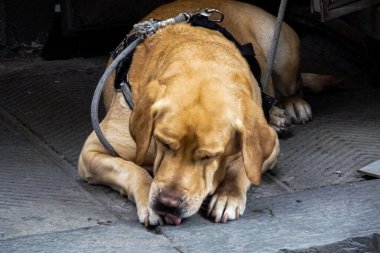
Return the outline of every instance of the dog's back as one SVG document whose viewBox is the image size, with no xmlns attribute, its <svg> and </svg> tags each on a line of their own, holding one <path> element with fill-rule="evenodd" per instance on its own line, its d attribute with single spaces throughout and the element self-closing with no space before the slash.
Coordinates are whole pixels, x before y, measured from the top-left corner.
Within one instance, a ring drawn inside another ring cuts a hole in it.
<svg viewBox="0 0 380 253">
<path fill-rule="evenodd" d="M 224 27 L 242 44 L 251 43 L 255 51 L 255 56 L 263 72 L 266 67 L 267 59 L 275 25 L 275 17 L 258 7 L 249 4 L 231 0 L 179 0 L 174 2 L 161 6 L 150 13 L 143 20 L 155 19 L 162 20 L 173 17 L 182 12 L 186 12 L 190 13 L 200 8 L 214 8 L 220 10 L 224 15 L 224 20 L 219 24 Z M 275 83 L 276 88 L 286 95 L 292 93 L 296 90 L 298 69 L 299 61 L 298 57 L 299 43 L 298 36 L 287 24 L 283 24 L 275 62 L 273 68 L 273 72 L 277 79 L 279 89 Z M 107 109 L 112 99 L 113 93 L 113 78 L 110 78 L 109 83 L 105 90 L 104 99 Z M 276 96 L 271 79 L 270 83 L 266 92 Z"/>
</svg>

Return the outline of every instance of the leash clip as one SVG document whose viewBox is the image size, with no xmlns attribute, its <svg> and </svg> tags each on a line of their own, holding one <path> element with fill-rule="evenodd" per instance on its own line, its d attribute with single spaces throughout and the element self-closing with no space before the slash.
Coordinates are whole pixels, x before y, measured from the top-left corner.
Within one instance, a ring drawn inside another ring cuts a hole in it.
<svg viewBox="0 0 380 253">
<path fill-rule="evenodd" d="M 209 21 L 214 22 L 222 22 L 224 18 L 224 14 L 220 11 L 216 9 L 209 8 L 205 8 L 201 9 L 202 8 L 198 9 L 194 12 L 190 14 L 191 17 L 196 16 L 202 16 L 207 17 Z"/>
</svg>

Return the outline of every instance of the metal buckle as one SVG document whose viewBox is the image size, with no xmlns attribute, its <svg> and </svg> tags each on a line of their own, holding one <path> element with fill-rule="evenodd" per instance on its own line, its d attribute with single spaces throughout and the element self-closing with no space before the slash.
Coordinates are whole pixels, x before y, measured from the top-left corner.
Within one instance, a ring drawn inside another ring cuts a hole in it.
<svg viewBox="0 0 380 253">
<path fill-rule="evenodd" d="M 192 16 L 190 17 L 199 15 L 203 16 L 208 17 L 208 20 L 212 22 L 222 22 L 224 18 L 224 14 L 220 11 L 216 9 L 205 8 L 201 9 L 202 8 L 198 9 L 194 12 L 189 15 Z"/>
</svg>

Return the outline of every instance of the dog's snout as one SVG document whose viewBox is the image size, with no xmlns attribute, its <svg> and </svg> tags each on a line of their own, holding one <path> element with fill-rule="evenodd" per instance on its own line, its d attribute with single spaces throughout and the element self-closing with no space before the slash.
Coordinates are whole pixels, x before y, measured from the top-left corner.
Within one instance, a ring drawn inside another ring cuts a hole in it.
<svg viewBox="0 0 380 253">
<path fill-rule="evenodd" d="M 163 205 L 167 207 L 173 208 L 177 208 L 181 207 L 183 200 L 182 196 L 179 191 L 161 191 L 158 197 L 158 201 Z"/>
</svg>

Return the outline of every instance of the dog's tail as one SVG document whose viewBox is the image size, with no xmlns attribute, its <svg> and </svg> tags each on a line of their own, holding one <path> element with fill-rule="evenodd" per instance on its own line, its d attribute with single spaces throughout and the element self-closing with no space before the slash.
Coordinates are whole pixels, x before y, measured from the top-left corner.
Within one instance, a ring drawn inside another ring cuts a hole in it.
<svg viewBox="0 0 380 253">
<path fill-rule="evenodd" d="M 344 78 L 339 78 L 335 76 L 329 75 L 325 75 L 310 73 L 303 73 L 302 72 L 301 77 L 303 84 L 303 86 L 306 92 L 317 93 L 318 93 L 331 90 L 336 90 L 341 88 L 344 80 Z"/>
</svg>

